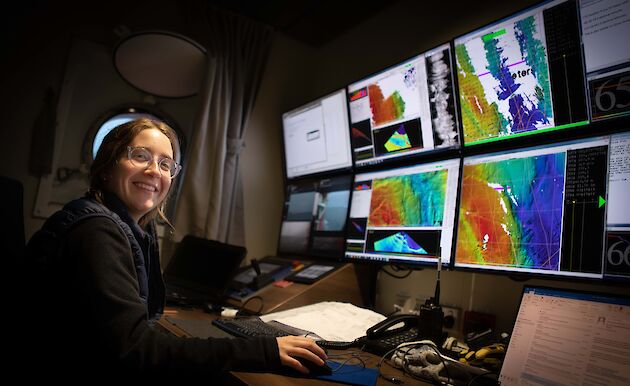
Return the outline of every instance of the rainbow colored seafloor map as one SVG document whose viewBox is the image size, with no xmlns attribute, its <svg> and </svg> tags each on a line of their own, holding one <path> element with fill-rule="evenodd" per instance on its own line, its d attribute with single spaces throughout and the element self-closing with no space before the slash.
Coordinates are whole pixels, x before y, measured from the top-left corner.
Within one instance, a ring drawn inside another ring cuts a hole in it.
<svg viewBox="0 0 630 386">
<path fill-rule="evenodd" d="M 405 232 L 399 232 L 374 242 L 374 251 L 381 252 L 407 253 L 418 254 L 422 254 L 426 255 L 427 251 L 419 245 L 417 244 L 415 240 Z"/>
<path fill-rule="evenodd" d="M 563 195 L 565 160 L 565 153 L 537 156 L 464 166 L 457 241 L 456 263 L 461 263 L 550 270 L 557 270 L 559 266 L 563 209 Z"/>
<path fill-rule="evenodd" d="M 537 14 L 500 26 L 493 32 L 455 46 L 457 61 L 464 139 L 465 143 L 541 129 L 554 126 L 553 111 L 547 54 L 543 36 L 544 28 L 541 14 Z"/>
<path fill-rule="evenodd" d="M 384 145 L 384 146 L 389 153 L 394 151 L 406 149 L 411 147 L 410 141 L 403 124 L 402 123 L 399 127 Z"/>
<path fill-rule="evenodd" d="M 405 107 L 405 103 L 402 97 L 398 91 L 395 91 L 386 98 L 384 96 L 380 86 L 376 84 L 373 84 L 368 87 L 370 106 L 372 113 L 372 117 L 375 125 L 379 125 L 399 119 L 404 116 Z"/>
<path fill-rule="evenodd" d="M 420 58 L 417 57 L 412 60 L 401 64 L 392 69 L 374 76 L 361 83 L 361 88 L 367 88 L 367 92 L 370 112 L 370 128 L 373 129 L 383 126 L 392 124 L 396 121 L 408 120 L 419 116 L 422 112 L 422 103 L 419 82 L 416 69 L 420 62 Z"/>
<path fill-rule="evenodd" d="M 447 174 L 448 170 L 440 170 L 428 172 L 373 180 L 368 226 L 441 226 L 443 219 Z"/>
</svg>

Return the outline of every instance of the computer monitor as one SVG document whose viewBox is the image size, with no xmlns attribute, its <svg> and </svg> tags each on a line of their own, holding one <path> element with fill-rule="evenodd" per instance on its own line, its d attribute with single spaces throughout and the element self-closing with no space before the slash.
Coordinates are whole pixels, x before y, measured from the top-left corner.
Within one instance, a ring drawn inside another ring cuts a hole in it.
<svg viewBox="0 0 630 386">
<path fill-rule="evenodd" d="M 626 296 L 530 286 L 524 286 L 519 309 L 498 380 L 502 386 L 538 384 L 536 385 L 585 385 L 620 386 L 630 384 L 630 299 Z"/>
<path fill-rule="evenodd" d="M 628 197 L 630 190 L 630 132 L 611 134 L 610 147 L 608 190 L 607 242 L 604 261 L 605 265 L 604 273 L 606 279 L 617 279 L 630 280 L 630 201 Z"/>
<path fill-rule="evenodd" d="M 606 223 L 609 137 L 604 136 L 561 143 L 556 143 L 514 151 L 464 157 L 457 234 L 455 268 L 482 269 L 488 271 L 598 279 L 603 278 L 603 254 Z"/>
<path fill-rule="evenodd" d="M 445 44 L 349 85 L 348 92 L 353 157 L 357 168 L 433 150 L 459 147 L 458 120 L 456 112 L 450 49 L 449 44 Z"/>
<path fill-rule="evenodd" d="M 630 14 L 630 3 L 624 1 L 610 0 L 580 0 L 580 15 L 585 64 L 590 100 L 591 119 L 595 121 L 606 118 L 616 117 L 630 113 L 630 46 L 627 39 L 630 34 L 630 24 L 627 19 Z"/>
<path fill-rule="evenodd" d="M 588 124 L 589 120 L 586 101 L 585 80 L 577 1 L 553 0 L 527 9 L 477 30 L 454 39 L 464 146 L 467 146 Z"/>
<path fill-rule="evenodd" d="M 278 255 L 292 257 L 308 257 L 341 258 L 343 254 L 345 229 L 349 203 L 352 180 L 352 175 L 342 175 L 340 176 L 328 177 L 295 181 L 288 184 L 285 202 L 278 249 Z"/>
<path fill-rule="evenodd" d="M 460 159 L 448 159 L 441 161 L 387 170 L 358 174 L 355 177 L 348 224 L 345 258 L 350 261 L 357 261 L 361 260 L 410 265 L 436 265 L 438 255 L 444 265 L 450 263 L 456 208 L 460 163 Z"/>
<path fill-rule="evenodd" d="M 346 89 L 341 89 L 283 114 L 283 133 L 286 177 L 290 179 L 303 176 L 352 168 L 347 107 L 346 102 Z"/>
</svg>

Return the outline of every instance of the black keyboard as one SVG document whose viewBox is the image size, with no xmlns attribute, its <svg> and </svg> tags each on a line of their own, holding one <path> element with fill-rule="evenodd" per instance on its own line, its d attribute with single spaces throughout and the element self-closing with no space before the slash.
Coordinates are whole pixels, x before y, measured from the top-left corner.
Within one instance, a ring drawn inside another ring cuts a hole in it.
<svg viewBox="0 0 630 386">
<path fill-rule="evenodd" d="M 259 318 L 255 317 L 250 318 L 238 318 L 234 319 L 228 318 L 222 318 L 211 321 L 214 325 L 234 336 L 247 338 L 252 337 L 268 336 L 275 337 L 288 336 L 290 334 L 280 329 L 266 323 Z"/>
</svg>

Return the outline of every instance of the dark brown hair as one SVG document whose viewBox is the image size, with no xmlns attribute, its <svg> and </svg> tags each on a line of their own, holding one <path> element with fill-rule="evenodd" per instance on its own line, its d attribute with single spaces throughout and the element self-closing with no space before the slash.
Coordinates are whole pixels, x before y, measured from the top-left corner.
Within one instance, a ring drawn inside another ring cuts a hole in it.
<svg viewBox="0 0 630 386">
<path fill-rule="evenodd" d="M 178 136 L 174 130 L 164 122 L 151 120 L 146 118 L 141 118 L 118 126 L 111 130 L 104 138 L 99 148 L 96 156 L 90 168 L 90 186 L 88 194 L 92 195 L 97 201 L 103 203 L 102 192 L 105 188 L 105 176 L 115 166 L 117 162 L 127 151 L 127 147 L 140 132 L 147 129 L 156 129 L 166 135 L 170 141 L 175 161 L 179 161 L 180 157 L 180 149 Z M 171 183 L 169 191 L 162 202 L 156 207 L 142 217 L 139 221 L 139 225 L 143 227 L 151 221 L 158 217 L 173 228 L 172 224 L 168 220 L 163 211 L 163 206 L 170 198 L 172 189 L 174 184 Z"/>
</svg>

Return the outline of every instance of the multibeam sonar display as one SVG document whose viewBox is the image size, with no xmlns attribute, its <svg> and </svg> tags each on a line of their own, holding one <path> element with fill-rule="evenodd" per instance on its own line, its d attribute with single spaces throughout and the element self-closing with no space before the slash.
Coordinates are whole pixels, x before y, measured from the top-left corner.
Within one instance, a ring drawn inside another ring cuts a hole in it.
<svg viewBox="0 0 630 386">
<path fill-rule="evenodd" d="M 368 87 L 370 107 L 372 114 L 372 120 L 376 126 L 400 119 L 404 116 L 405 108 L 406 104 L 399 89 L 394 89 L 386 98 L 379 84 L 373 84 Z"/>
<path fill-rule="evenodd" d="M 436 264 L 439 258 L 443 264 L 450 264 L 453 239 L 453 232 L 460 166 L 460 159 L 448 159 L 442 161 L 399 168 L 359 174 L 355 176 L 354 188 L 351 201 L 349 217 L 346 226 L 346 258 L 353 259 L 385 261 L 416 265 L 429 265 Z"/>
<path fill-rule="evenodd" d="M 426 63 L 428 78 L 428 84 L 434 142 L 434 147 L 457 146 L 459 143 L 459 136 L 457 128 L 457 115 L 455 111 L 455 96 L 453 84 L 451 68 L 451 58 L 449 49 L 443 49 L 426 56 Z"/>
<path fill-rule="evenodd" d="M 606 218 L 607 164 L 608 137 L 597 138 L 531 148 L 516 152 L 508 152 L 468 157 L 464 159 L 461 189 L 455 260 L 455 267 L 511 271 L 527 273 L 591 277 L 602 277 L 603 241 Z"/>
<path fill-rule="evenodd" d="M 406 151 L 412 148 L 421 148 L 423 145 L 422 138 L 420 134 L 420 120 L 416 119 L 402 123 L 398 123 L 391 126 L 387 126 L 373 131 L 374 143 L 374 153 L 377 155 L 386 155 Z"/>
<path fill-rule="evenodd" d="M 450 45 L 445 44 L 370 76 L 348 86 L 348 102 L 350 117 L 353 156 L 357 167 L 379 163 L 389 159 L 410 156 L 417 153 L 442 148 L 459 147 L 458 121 L 454 89 L 454 75 L 452 70 Z"/>
<path fill-rule="evenodd" d="M 425 255 L 429 253 L 413 239 L 408 233 L 402 231 L 374 242 L 374 250 L 380 252 L 388 252 L 409 253 Z"/>
<path fill-rule="evenodd" d="M 541 12 L 497 26 L 495 30 L 456 45 L 455 50 L 457 59 L 460 96 L 465 143 L 541 129 L 554 126 L 554 118 L 546 47 L 544 37 L 544 25 Z"/>
<path fill-rule="evenodd" d="M 411 146 L 408 136 L 403 125 L 400 125 L 398 129 L 394 133 L 385 144 L 384 147 L 390 152 L 398 150 L 410 148 Z"/>
<path fill-rule="evenodd" d="M 373 181 L 372 188 L 371 208 L 368 220 L 368 225 L 373 226 L 440 226 L 443 218 L 447 173 L 446 169 L 438 171 L 378 179 Z"/>
<path fill-rule="evenodd" d="M 459 89 L 459 105 L 462 124 L 462 135 L 464 147 L 580 126 L 588 124 L 587 96 L 583 55 L 583 45 L 579 23 L 579 11 L 576 1 L 554 0 L 541 3 L 462 36 L 454 39 L 454 48 Z"/>
<path fill-rule="evenodd" d="M 510 266 L 527 268 L 557 270 L 559 266 L 563 202 L 564 173 L 566 158 L 564 153 L 558 153 L 464 166 L 458 235 L 458 248 L 456 258 L 458 262 Z"/>
</svg>

